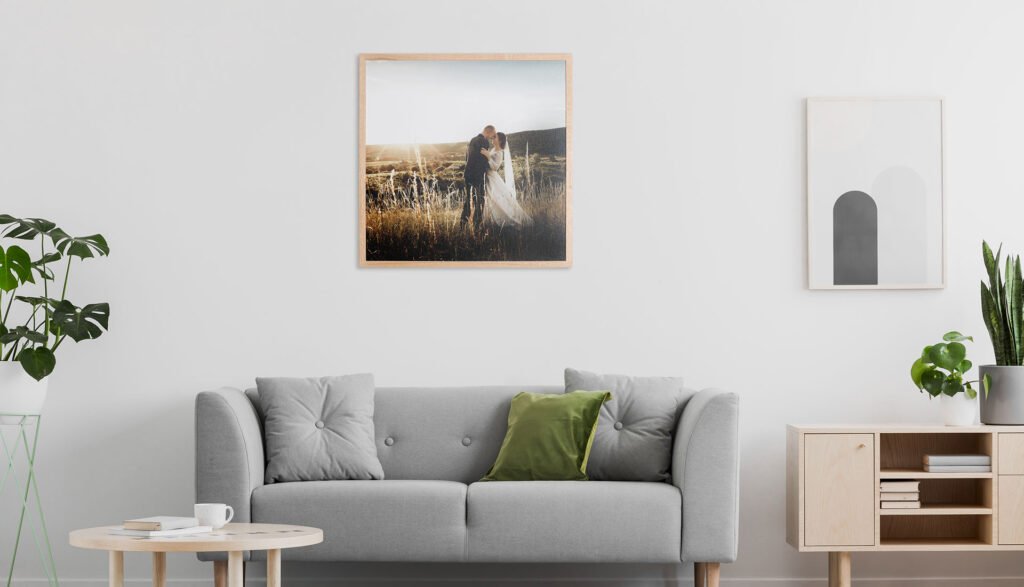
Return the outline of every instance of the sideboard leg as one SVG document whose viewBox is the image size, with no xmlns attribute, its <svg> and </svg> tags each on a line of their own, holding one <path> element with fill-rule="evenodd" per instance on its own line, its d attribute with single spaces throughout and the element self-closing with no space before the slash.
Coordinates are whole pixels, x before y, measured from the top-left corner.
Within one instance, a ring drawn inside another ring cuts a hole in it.
<svg viewBox="0 0 1024 587">
<path fill-rule="evenodd" d="M 851 574 L 851 556 L 849 552 L 829 552 L 829 587 L 851 587 L 852 583 Z"/>
<path fill-rule="evenodd" d="M 720 583 L 720 563 L 706 563 L 707 575 L 707 587 L 719 587 Z"/>
<path fill-rule="evenodd" d="M 694 562 L 694 583 L 695 587 L 705 587 L 707 575 L 705 563 Z"/>
<path fill-rule="evenodd" d="M 109 562 L 108 566 L 109 582 L 109 587 L 123 587 L 124 583 L 124 573 L 123 552 L 119 551 L 109 551 Z"/>
<path fill-rule="evenodd" d="M 218 560 L 214 562 L 214 587 L 227 587 L 227 566 L 228 564 L 226 560 Z"/>
<path fill-rule="evenodd" d="M 243 551 L 230 551 L 228 554 L 228 587 L 244 587 L 243 560 Z"/>
<path fill-rule="evenodd" d="M 266 551 L 267 557 L 266 582 L 266 587 L 281 587 L 281 553 L 280 549 L 271 549 Z"/>
</svg>

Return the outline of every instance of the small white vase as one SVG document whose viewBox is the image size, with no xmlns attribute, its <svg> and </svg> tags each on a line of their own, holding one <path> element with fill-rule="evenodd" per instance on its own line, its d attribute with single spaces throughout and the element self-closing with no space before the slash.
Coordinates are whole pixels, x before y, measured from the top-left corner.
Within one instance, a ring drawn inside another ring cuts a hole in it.
<svg viewBox="0 0 1024 587">
<path fill-rule="evenodd" d="M 942 409 L 945 426 L 972 426 L 977 424 L 978 420 L 978 401 L 977 397 L 971 399 L 964 393 L 959 393 L 953 396 L 949 396 L 944 394 L 940 395 L 940 404 Z"/>
<path fill-rule="evenodd" d="M 0 415 L 40 415 L 45 401 L 48 387 L 48 377 L 39 382 L 27 374 L 20 363 L 11 361 L 1 361 L 0 366 Z"/>
</svg>

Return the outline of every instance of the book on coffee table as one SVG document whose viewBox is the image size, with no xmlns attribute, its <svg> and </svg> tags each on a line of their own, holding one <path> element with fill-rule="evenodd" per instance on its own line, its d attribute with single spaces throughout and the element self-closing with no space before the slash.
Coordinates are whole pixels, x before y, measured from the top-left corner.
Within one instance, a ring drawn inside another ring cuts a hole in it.
<svg viewBox="0 0 1024 587">
<path fill-rule="evenodd" d="M 155 516 L 149 517 L 125 520 L 123 524 L 123 530 L 144 531 L 165 531 L 196 527 L 199 525 L 198 520 L 194 517 Z"/>
<path fill-rule="evenodd" d="M 186 536 L 213 532 L 212 526 L 195 526 L 193 527 L 181 528 L 170 530 L 151 531 L 141 530 L 133 530 L 114 528 L 110 530 L 110 534 L 126 536 L 132 536 L 146 538 L 156 538 Z"/>
</svg>

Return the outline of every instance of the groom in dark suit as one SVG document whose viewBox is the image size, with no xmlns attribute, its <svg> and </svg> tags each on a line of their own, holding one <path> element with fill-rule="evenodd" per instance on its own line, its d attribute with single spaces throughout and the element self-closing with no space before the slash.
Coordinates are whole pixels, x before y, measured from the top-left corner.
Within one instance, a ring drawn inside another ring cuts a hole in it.
<svg viewBox="0 0 1024 587">
<path fill-rule="evenodd" d="M 460 221 L 460 225 L 465 225 L 469 220 L 472 212 L 474 225 L 479 228 L 482 222 L 484 207 L 484 189 L 485 177 L 489 167 L 488 158 L 480 152 L 491 147 L 490 140 L 497 134 L 494 126 L 488 125 L 475 137 L 470 141 L 467 149 L 466 164 L 464 174 L 464 179 L 466 196 Z"/>
</svg>

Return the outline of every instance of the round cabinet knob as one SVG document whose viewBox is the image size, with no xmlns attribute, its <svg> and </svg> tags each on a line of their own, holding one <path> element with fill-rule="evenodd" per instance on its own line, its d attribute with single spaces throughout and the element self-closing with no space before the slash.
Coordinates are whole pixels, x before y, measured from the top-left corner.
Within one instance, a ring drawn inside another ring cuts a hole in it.
<svg viewBox="0 0 1024 587">
<path fill-rule="evenodd" d="M 862 443 L 859 443 L 857 447 L 858 449 L 862 449 L 866 448 L 866 444 Z"/>
<path fill-rule="evenodd" d="M 472 441 L 471 437 L 466 436 L 461 440 L 462 445 L 467 447 L 471 445 Z"/>
<path fill-rule="evenodd" d="M 394 444 L 394 440 L 392 437 L 389 437 L 385 438 L 384 443 L 387 446 L 391 446 Z"/>
</svg>

